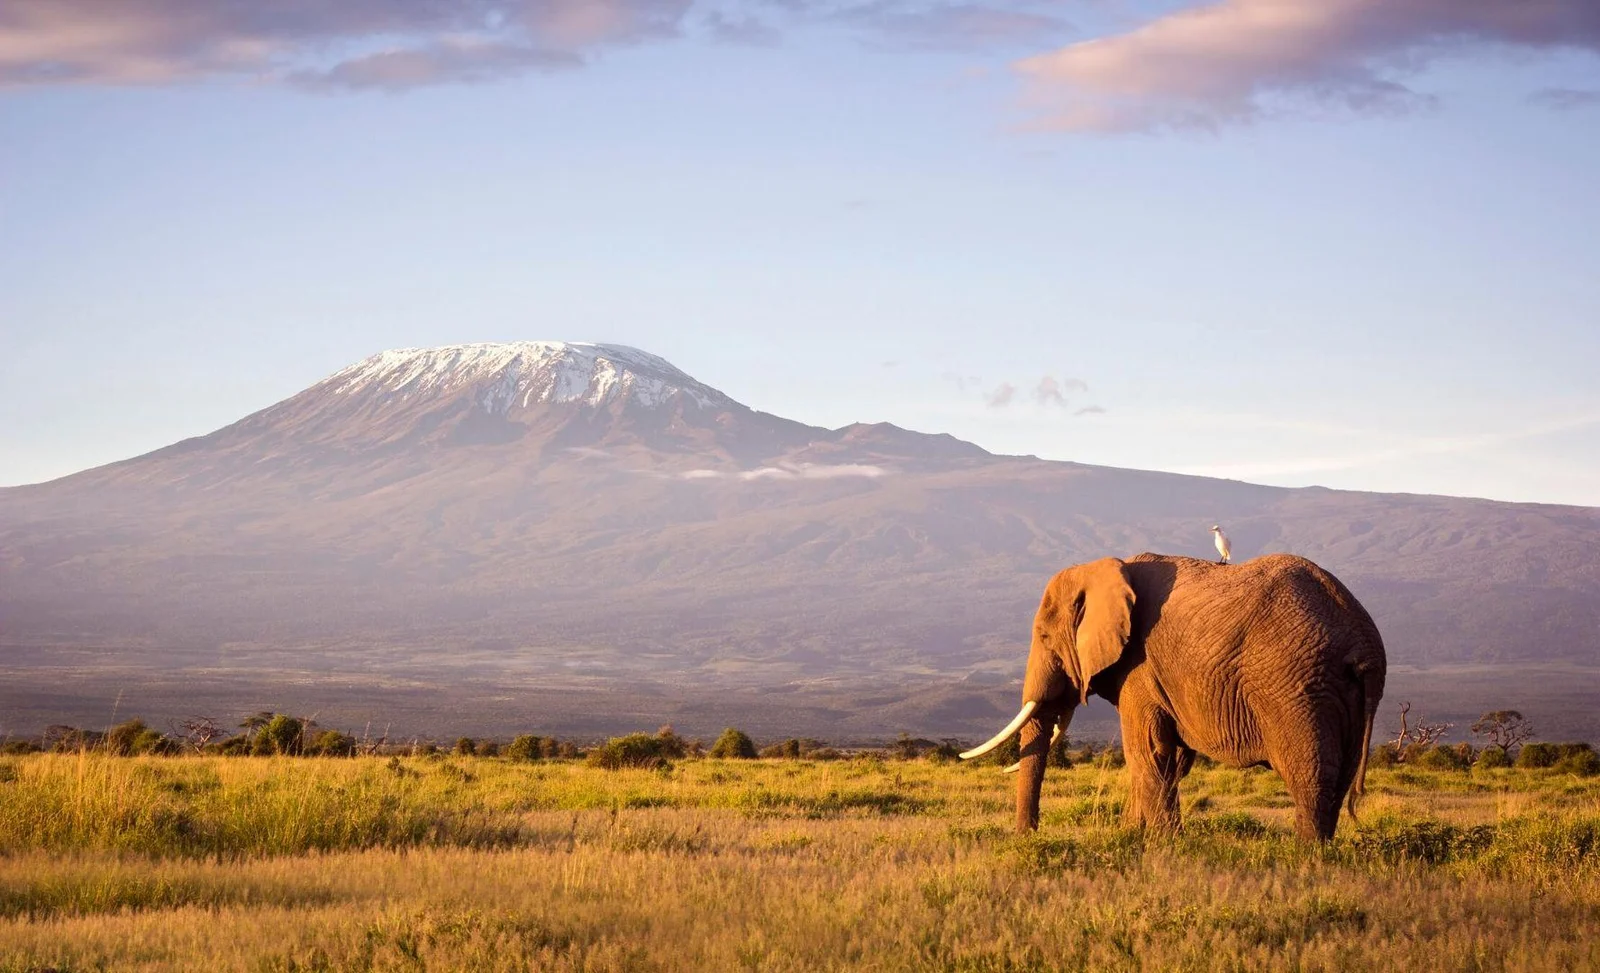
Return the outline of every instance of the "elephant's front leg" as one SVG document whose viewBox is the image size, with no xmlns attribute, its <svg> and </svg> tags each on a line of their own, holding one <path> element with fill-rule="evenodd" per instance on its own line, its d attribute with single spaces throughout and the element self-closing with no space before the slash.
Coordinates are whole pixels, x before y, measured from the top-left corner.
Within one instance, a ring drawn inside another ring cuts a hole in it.
<svg viewBox="0 0 1600 973">
<path fill-rule="evenodd" d="M 1168 831 L 1175 830 L 1179 824 L 1178 783 L 1187 768 L 1184 751 L 1173 719 L 1142 692 L 1125 690 L 1119 703 L 1125 756 L 1129 771 L 1130 793 L 1125 815 L 1131 823 Z"/>
<path fill-rule="evenodd" d="M 1017 805 L 1016 828 L 1019 833 L 1037 830 L 1039 819 L 1039 809 L 1043 778 L 1047 761 L 1051 734 L 1056 722 L 1056 714 L 1048 712 L 1042 715 L 1037 710 L 1034 716 L 1023 724 L 1020 737 L 1020 760 L 1017 778 Z"/>
</svg>

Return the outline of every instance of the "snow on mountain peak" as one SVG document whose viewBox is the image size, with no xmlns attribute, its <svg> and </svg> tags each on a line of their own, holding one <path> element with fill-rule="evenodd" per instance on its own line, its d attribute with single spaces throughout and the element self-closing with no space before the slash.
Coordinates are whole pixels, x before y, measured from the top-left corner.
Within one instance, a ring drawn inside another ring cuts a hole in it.
<svg viewBox="0 0 1600 973">
<path fill-rule="evenodd" d="M 662 358 L 628 346 L 548 341 L 520 341 L 503 343 L 480 343 L 383 351 L 330 376 L 325 385 L 333 394 L 375 394 L 403 399 L 441 395 L 469 388 L 483 411 L 496 414 L 538 403 L 578 403 L 594 407 L 627 400 L 652 409 L 681 396 L 703 408 L 725 408 L 737 404 L 719 391 L 699 383 Z"/>
</svg>

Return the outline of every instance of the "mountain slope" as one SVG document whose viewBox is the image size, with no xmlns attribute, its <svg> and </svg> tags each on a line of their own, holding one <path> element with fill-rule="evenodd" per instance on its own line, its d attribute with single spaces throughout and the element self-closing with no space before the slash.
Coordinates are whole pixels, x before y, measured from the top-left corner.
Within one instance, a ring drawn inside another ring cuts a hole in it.
<svg viewBox="0 0 1600 973">
<path fill-rule="evenodd" d="M 1311 557 L 1340 575 L 1374 612 L 1397 665 L 1595 663 L 1600 643 L 1600 511 L 1446 498 L 1270 488 L 1228 481 L 991 455 L 974 445 L 877 424 L 826 430 L 754 411 L 646 353 L 614 346 L 521 343 L 393 352 L 373 357 L 232 426 L 154 453 L 45 484 L 0 491 L 0 645 L 27 675 L 77 666 L 127 667 L 151 679 L 178 671 L 308 682 L 345 679 L 355 694 L 387 681 L 644 694 L 785 689 L 795 705 L 856 687 L 961 679 L 977 693 L 947 703 L 978 728 L 1020 670 L 1029 618 L 1044 580 L 1061 565 L 1145 549 L 1208 556 L 1210 523 L 1226 524 L 1239 559 L 1283 549 Z"/>
</svg>

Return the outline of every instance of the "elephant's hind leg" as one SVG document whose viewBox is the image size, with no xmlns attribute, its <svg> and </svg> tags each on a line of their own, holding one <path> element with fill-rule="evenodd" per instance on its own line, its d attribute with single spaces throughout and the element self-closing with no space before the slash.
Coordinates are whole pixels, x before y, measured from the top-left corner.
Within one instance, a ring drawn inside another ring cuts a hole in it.
<svg viewBox="0 0 1600 973">
<path fill-rule="evenodd" d="M 1333 734 L 1324 734 L 1319 738 L 1312 738 L 1301 741 L 1273 759 L 1272 765 L 1281 774 L 1295 806 L 1295 831 L 1302 839 L 1327 841 L 1334 836 L 1349 775 L 1341 740 Z"/>
<path fill-rule="evenodd" d="M 1125 755 L 1129 769 L 1130 795 L 1126 816 L 1130 822 L 1166 831 L 1175 830 L 1179 825 L 1178 783 L 1192 761 L 1192 753 L 1182 744 L 1174 720 L 1146 694 L 1126 686 L 1119 701 Z"/>
</svg>

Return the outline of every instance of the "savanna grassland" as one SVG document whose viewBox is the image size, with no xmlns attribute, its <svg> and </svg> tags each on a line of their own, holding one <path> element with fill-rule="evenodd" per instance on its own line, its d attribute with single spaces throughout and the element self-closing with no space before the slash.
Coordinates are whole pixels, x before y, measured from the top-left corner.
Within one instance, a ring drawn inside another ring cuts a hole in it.
<svg viewBox="0 0 1600 973">
<path fill-rule="evenodd" d="M 1267 770 L 1197 769 L 1183 785 L 1187 829 L 1175 838 L 1146 835 L 1118 824 L 1124 771 L 1100 763 L 1051 771 L 1038 836 L 1012 836 L 1010 785 L 993 767 L 870 758 L 833 761 L 689 759 L 660 772 L 476 757 L 236 758 L 115 757 L 90 753 L 0 758 L 0 971 L 169 970 L 1246 970 L 1570 970 L 1600 967 L 1600 779 L 1542 770 L 1373 770 L 1360 827 L 1346 820 L 1328 848 L 1299 845 L 1287 833 L 1287 801 L 1278 778 Z"/>
</svg>

